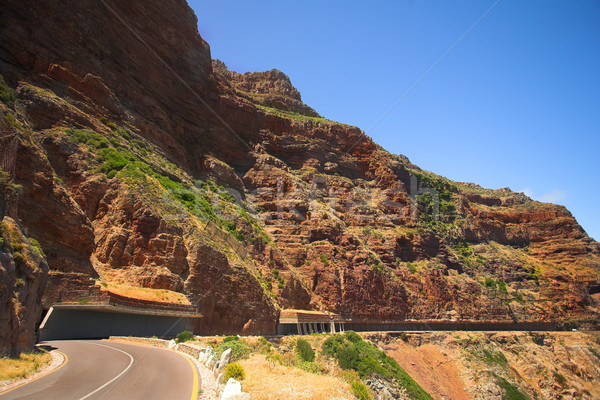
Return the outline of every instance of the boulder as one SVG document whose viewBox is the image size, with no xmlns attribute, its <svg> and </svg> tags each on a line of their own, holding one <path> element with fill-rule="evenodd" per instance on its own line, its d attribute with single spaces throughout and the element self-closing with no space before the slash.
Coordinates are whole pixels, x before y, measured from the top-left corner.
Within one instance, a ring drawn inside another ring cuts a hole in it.
<svg viewBox="0 0 600 400">
<path fill-rule="evenodd" d="M 227 349 L 222 353 L 218 364 L 220 368 L 222 368 L 230 362 L 232 353 L 232 349 L 228 348 L 230 349 Z"/>
<path fill-rule="evenodd" d="M 230 400 L 234 398 L 233 396 L 234 396 L 238 395 L 242 393 L 241 387 L 241 383 L 233 378 L 229 378 L 225 386 L 221 396 L 221 400 Z"/>
<path fill-rule="evenodd" d="M 214 358 L 214 355 L 211 354 L 207 359 L 205 363 L 205 366 L 209 368 L 210 368 L 210 365 Z"/>
</svg>

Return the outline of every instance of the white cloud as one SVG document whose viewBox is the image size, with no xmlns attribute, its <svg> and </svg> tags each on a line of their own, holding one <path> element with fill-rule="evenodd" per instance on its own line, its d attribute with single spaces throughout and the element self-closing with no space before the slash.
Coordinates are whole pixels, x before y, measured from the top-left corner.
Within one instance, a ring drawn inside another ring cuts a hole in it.
<svg viewBox="0 0 600 400">
<path fill-rule="evenodd" d="M 531 198 L 535 197 L 534 196 L 534 192 L 530 188 L 526 188 L 521 191 L 527 196 Z"/>
<path fill-rule="evenodd" d="M 522 191 L 524 194 L 533 199 L 538 201 L 548 203 L 552 203 L 556 204 L 561 202 L 569 197 L 568 193 L 564 191 L 556 190 L 540 195 L 539 196 L 534 193 L 532 189 L 528 188 L 524 188 Z"/>
<path fill-rule="evenodd" d="M 568 198 L 568 193 L 563 191 L 555 190 L 554 191 L 544 194 L 538 197 L 537 200 L 542 201 L 540 202 L 554 203 L 558 203 Z"/>
</svg>

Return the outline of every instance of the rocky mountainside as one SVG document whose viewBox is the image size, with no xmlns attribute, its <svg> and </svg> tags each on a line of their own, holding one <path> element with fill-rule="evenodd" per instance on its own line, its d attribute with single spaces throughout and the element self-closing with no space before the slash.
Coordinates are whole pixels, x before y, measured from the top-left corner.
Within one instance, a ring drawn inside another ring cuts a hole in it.
<svg viewBox="0 0 600 400">
<path fill-rule="evenodd" d="M 401 339 L 393 334 L 382 333 L 365 335 L 394 359 L 435 399 L 467 400 L 472 399 L 595 399 L 600 398 L 598 379 L 600 368 L 600 340 L 596 332 L 429 332 L 404 334 Z"/>
<path fill-rule="evenodd" d="M 35 239 L 28 239 L 12 219 L 6 218 L 0 225 L 0 353 L 14 355 L 32 347 L 35 343 L 35 329 L 42 312 L 40 300 L 46 286 L 48 266 L 41 248 Z"/>
<path fill-rule="evenodd" d="M 413 165 L 406 157 L 388 153 L 357 128 L 327 120 L 305 104 L 287 76 L 279 71 L 239 74 L 211 58 L 209 45 L 198 35 L 195 14 L 183 0 L 128 2 L 109 0 L 99 2 L 4 0 L 0 20 L 1 109 L 5 123 L 20 138 L 16 158 L 16 182 L 24 186 L 15 217 L 41 245 L 56 284 L 81 275 L 104 281 L 184 293 L 204 316 L 198 333 L 273 333 L 280 308 L 330 310 L 357 321 L 419 319 L 518 321 L 555 321 L 564 323 L 597 324 L 600 281 L 600 244 L 590 239 L 565 207 L 537 202 L 508 189 L 492 190 L 449 180 Z"/>
</svg>

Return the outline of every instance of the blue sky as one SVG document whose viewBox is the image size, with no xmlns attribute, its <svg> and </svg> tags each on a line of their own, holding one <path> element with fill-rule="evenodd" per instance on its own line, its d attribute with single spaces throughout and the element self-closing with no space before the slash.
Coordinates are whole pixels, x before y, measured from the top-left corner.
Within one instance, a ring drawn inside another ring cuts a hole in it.
<svg viewBox="0 0 600 400">
<path fill-rule="evenodd" d="M 200 33 L 211 46 L 212 56 L 225 62 L 230 69 L 240 72 L 279 69 L 288 74 L 305 102 L 327 118 L 358 126 L 390 152 L 407 155 L 418 166 L 455 180 L 474 182 L 489 188 L 509 187 L 527 193 L 535 199 L 566 205 L 590 236 L 600 240 L 598 158 L 600 141 L 600 0 L 502 0 L 406 96 L 401 97 L 497 1 L 418 1 L 414 0 L 365 2 L 326 1 L 281 2 L 203 1 L 191 0 L 190 4 L 196 12 Z M 374 125 L 400 97 L 400 102 L 378 124 Z"/>
</svg>

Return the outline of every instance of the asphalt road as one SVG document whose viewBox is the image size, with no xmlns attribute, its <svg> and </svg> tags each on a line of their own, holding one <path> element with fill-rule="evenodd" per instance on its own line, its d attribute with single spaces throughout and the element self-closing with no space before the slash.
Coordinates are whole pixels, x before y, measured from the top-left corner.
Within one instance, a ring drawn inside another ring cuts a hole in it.
<svg viewBox="0 0 600 400">
<path fill-rule="evenodd" d="M 181 354 L 169 350 L 105 341 L 70 341 L 54 341 L 42 343 L 57 349 L 69 358 L 64 365 L 50 374 L 10 391 L 0 394 L 0 400 L 30 399 L 63 400 L 137 399 L 144 400 L 160 399 L 177 400 L 195 400 L 199 386 L 193 384 L 199 379 L 194 365 Z"/>
</svg>

